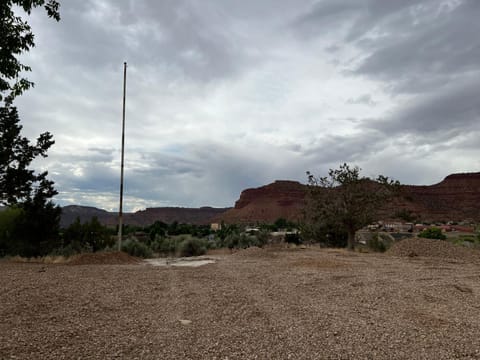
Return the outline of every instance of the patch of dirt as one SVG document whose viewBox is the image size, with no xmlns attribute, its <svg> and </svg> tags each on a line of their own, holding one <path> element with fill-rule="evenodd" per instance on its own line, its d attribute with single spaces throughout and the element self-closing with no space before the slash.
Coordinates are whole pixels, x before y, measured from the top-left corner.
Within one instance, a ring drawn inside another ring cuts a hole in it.
<svg viewBox="0 0 480 360">
<path fill-rule="evenodd" d="M 337 261 L 334 259 L 318 259 L 307 258 L 303 259 L 297 260 L 291 263 L 291 266 L 295 267 L 299 267 L 315 269 L 328 268 L 336 268 L 345 266 L 344 262 Z"/>
<path fill-rule="evenodd" d="M 480 250 L 467 248 L 447 242 L 448 241 L 420 238 L 410 238 L 394 243 L 386 253 L 387 254 L 392 256 L 409 257 L 424 257 L 437 258 L 452 259 L 471 262 L 472 261 L 476 262 L 480 261 Z"/>
<path fill-rule="evenodd" d="M 272 251 L 267 249 L 254 246 L 243 249 L 236 250 L 233 254 L 233 256 L 238 257 L 247 257 L 258 256 L 262 257 L 274 254 L 272 252 Z"/>
<path fill-rule="evenodd" d="M 142 260 L 138 258 L 131 256 L 124 252 L 102 252 L 100 253 L 84 253 L 72 256 L 67 263 L 69 265 L 80 265 L 105 264 L 109 265 L 128 264 L 136 264 L 141 262 Z"/>
</svg>

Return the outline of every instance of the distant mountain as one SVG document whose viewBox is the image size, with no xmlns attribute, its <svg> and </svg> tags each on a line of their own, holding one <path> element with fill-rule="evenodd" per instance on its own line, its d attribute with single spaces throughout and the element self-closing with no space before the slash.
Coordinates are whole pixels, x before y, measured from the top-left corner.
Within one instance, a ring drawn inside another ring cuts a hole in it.
<svg viewBox="0 0 480 360">
<path fill-rule="evenodd" d="M 307 186 L 295 181 L 280 180 L 267 185 L 242 191 L 239 199 L 235 204 L 234 208 L 213 208 L 209 207 L 195 208 L 167 207 L 151 208 L 133 213 L 124 214 L 124 224 L 147 226 L 158 220 L 168 223 L 175 221 L 180 223 L 207 224 L 214 222 L 239 223 L 253 223 L 262 222 L 271 223 L 280 218 L 296 221 L 301 218 Z M 427 186 L 401 185 L 400 195 L 384 205 L 383 210 L 384 218 L 391 218 L 391 215 L 402 210 L 415 216 L 417 220 L 430 221 L 446 221 L 451 220 L 458 221 L 468 219 L 480 221 L 480 172 L 474 173 L 454 174 L 447 176 L 441 183 Z M 74 221 L 78 215 L 82 222 L 88 220 L 95 215 L 103 223 L 110 226 L 115 226 L 118 222 L 118 214 L 95 208 L 74 205 L 63 207 L 61 225 L 66 226 Z"/>
<path fill-rule="evenodd" d="M 402 185 L 400 195 L 385 205 L 382 212 L 385 219 L 390 218 L 401 210 L 410 213 L 420 220 L 427 221 L 445 221 L 454 220 L 458 221 L 469 219 L 480 221 L 480 173 L 453 174 L 448 176 L 441 182 L 435 185 L 425 186 Z M 228 223 L 248 223 L 265 222 L 270 223 L 281 217 L 294 221 L 301 218 L 307 186 L 295 181 L 275 181 L 274 183 L 256 188 L 242 191 L 239 200 L 235 203 L 235 207 L 219 215 L 214 221 L 219 222 L 224 221 Z"/>
<path fill-rule="evenodd" d="M 180 223 L 201 224 L 210 224 L 212 218 L 218 216 L 230 208 L 215 208 L 209 207 L 193 208 L 171 207 L 160 207 L 158 208 L 150 208 L 132 213 L 124 213 L 123 223 L 129 225 L 146 226 L 150 225 L 156 221 L 162 221 L 166 223 L 171 223 L 175 221 Z M 80 206 L 76 205 L 62 207 L 61 227 L 65 227 L 74 222 L 78 216 L 81 222 L 89 221 L 94 215 L 98 218 L 100 222 L 108 226 L 115 226 L 118 222 L 118 212 L 109 212 L 93 207 Z"/>
<path fill-rule="evenodd" d="M 88 221 L 93 217 L 97 217 L 101 223 L 108 223 L 111 218 L 115 218 L 117 216 L 113 213 L 111 213 L 104 210 L 93 207 L 74 205 L 70 205 L 68 206 L 62 207 L 62 211 L 60 223 L 61 227 L 65 227 L 69 225 L 75 221 L 77 217 L 79 218 L 82 223 Z"/>
</svg>

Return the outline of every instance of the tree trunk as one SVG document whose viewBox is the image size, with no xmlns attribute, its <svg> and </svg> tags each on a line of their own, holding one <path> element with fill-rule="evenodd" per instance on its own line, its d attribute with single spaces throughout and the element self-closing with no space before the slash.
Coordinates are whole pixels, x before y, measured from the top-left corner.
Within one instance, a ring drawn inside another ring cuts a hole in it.
<svg viewBox="0 0 480 360">
<path fill-rule="evenodd" d="M 355 230 L 349 230 L 348 233 L 348 249 L 353 251 L 355 246 Z"/>
</svg>

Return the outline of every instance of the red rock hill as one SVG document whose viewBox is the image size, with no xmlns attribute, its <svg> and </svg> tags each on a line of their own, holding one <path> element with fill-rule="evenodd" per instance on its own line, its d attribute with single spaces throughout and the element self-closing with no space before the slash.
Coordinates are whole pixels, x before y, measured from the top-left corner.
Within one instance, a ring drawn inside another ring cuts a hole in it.
<svg viewBox="0 0 480 360">
<path fill-rule="evenodd" d="M 401 210 L 406 210 L 416 216 L 418 220 L 431 221 L 440 221 L 473 219 L 480 222 L 480 173 L 449 174 L 442 182 L 434 185 L 425 186 L 401 185 L 401 195 L 389 203 L 385 204 L 384 217 L 392 218 L 392 215 Z M 300 219 L 306 192 L 306 186 L 294 181 L 276 181 L 271 184 L 257 188 L 242 191 L 239 200 L 235 203 L 235 207 L 215 217 L 212 221 L 224 221 L 228 223 L 247 223 L 266 222 L 270 223 L 281 217 L 294 221 Z"/>
<path fill-rule="evenodd" d="M 278 180 L 271 184 L 257 188 L 243 190 L 239 199 L 235 204 L 235 207 L 227 211 L 216 218 L 216 221 L 224 221 L 227 223 L 247 223 L 266 222 L 271 223 L 280 218 L 285 218 L 291 220 L 298 220 L 304 204 L 306 186 L 294 181 L 288 181 Z"/>
<path fill-rule="evenodd" d="M 403 207 L 419 215 L 419 217 L 425 220 L 440 221 L 473 219 L 480 222 L 480 173 L 464 173 L 462 174 L 453 174 L 448 176 L 440 183 L 429 186 L 417 186 L 407 185 L 403 187 L 404 200 Z"/>
</svg>

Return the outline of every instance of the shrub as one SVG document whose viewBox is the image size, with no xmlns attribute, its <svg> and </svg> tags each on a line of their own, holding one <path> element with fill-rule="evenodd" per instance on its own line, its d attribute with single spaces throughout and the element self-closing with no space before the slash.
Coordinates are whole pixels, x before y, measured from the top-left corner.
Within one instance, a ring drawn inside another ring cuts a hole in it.
<svg viewBox="0 0 480 360">
<path fill-rule="evenodd" d="M 267 242 L 268 237 L 259 234 L 259 236 L 253 235 L 248 235 L 244 233 L 240 234 L 231 234 L 227 236 L 224 243 L 229 249 L 238 248 L 242 248 L 242 249 L 254 246 L 261 247 Z"/>
<path fill-rule="evenodd" d="M 152 251 L 146 244 L 140 242 L 135 239 L 128 239 L 123 243 L 122 248 L 122 250 L 132 256 L 146 258 L 153 256 Z"/>
<path fill-rule="evenodd" d="M 197 256 L 205 254 L 207 249 L 206 248 L 206 244 L 204 240 L 197 238 L 191 238 L 183 241 L 180 245 L 180 255 L 184 257 Z"/>
<path fill-rule="evenodd" d="M 12 235 L 14 235 L 15 229 L 16 224 L 23 211 L 21 208 L 15 207 L 8 207 L 1 211 L 0 212 L 0 257 L 13 253 L 14 241 Z"/>
<path fill-rule="evenodd" d="M 87 250 L 95 252 L 114 245 L 114 241 L 110 235 L 110 232 L 108 228 L 100 223 L 97 217 L 92 217 L 90 221 L 85 222 L 82 224 L 79 217 L 63 231 L 63 242 L 64 246 L 71 245 L 76 251 L 80 252 L 84 250 Z"/>
<path fill-rule="evenodd" d="M 379 252 L 385 252 L 387 248 L 384 242 L 380 239 L 379 240 L 378 232 L 371 237 L 371 238 L 367 240 L 367 247 L 374 251 Z"/>
<path fill-rule="evenodd" d="M 420 232 L 418 236 L 422 238 L 435 239 L 444 240 L 447 238 L 446 237 L 442 232 L 440 228 L 432 227 L 430 228 L 425 229 L 421 232 Z"/>
<path fill-rule="evenodd" d="M 302 242 L 300 235 L 297 233 L 289 233 L 285 234 L 285 241 L 286 243 L 300 245 Z"/>
<path fill-rule="evenodd" d="M 79 253 L 83 251 L 78 249 L 77 249 L 71 244 L 64 247 L 58 248 L 53 250 L 49 255 L 54 256 L 52 257 L 61 256 L 67 258 L 74 255 Z"/>
</svg>

